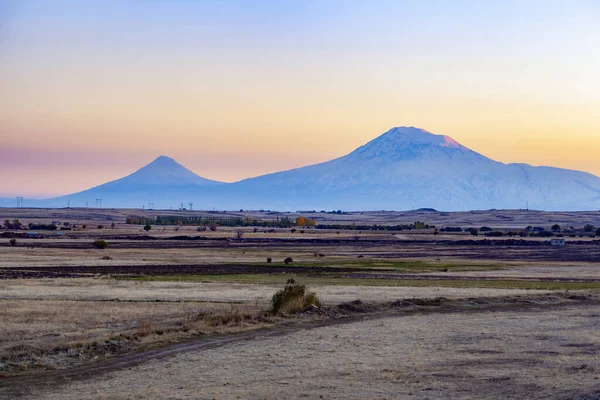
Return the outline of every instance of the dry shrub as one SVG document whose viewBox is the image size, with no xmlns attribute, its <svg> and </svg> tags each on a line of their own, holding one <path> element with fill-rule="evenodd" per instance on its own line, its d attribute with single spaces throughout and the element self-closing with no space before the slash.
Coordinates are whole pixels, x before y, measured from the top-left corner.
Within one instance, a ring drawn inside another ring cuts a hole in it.
<svg viewBox="0 0 600 400">
<path fill-rule="evenodd" d="M 204 323 L 206 328 L 207 327 L 213 328 L 217 327 L 236 326 L 240 326 L 244 323 L 251 323 L 254 319 L 253 315 L 246 313 L 241 313 L 238 309 L 225 313 L 221 314 L 217 314 L 210 312 L 202 312 L 197 315 L 195 319 Z"/>
<path fill-rule="evenodd" d="M 108 243 L 104 240 L 96 240 L 91 244 L 95 247 L 99 249 L 105 249 L 108 247 Z"/>
<path fill-rule="evenodd" d="M 153 325 L 149 321 L 143 320 L 139 322 L 137 328 L 137 334 L 141 336 L 145 336 L 149 334 L 153 331 Z"/>
<path fill-rule="evenodd" d="M 320 306 L 320 301 L 314 292 L 308 292 L 306 286 L 296 283 L 294 279 L 289 279 L 284 288 L 273 295 L 271 303 L 271 311 L 275 314 L 283 313 L 284 314 L 296 313 L 305 309 L 311 305 Z"/>
</svg>

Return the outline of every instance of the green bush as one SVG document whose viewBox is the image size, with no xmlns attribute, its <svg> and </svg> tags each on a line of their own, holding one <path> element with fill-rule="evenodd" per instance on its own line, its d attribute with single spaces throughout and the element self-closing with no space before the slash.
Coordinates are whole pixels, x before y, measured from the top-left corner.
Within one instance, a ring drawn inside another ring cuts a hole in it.
<svg viewBox="0 0 600 400">
<path fill-rule="evenodd" d="M 271 302 L 271 310 L 274 314 L 285 313 L 289 314 L 304 310 L 311 305 L 320 306 L 320 301 L 314 292 L 308 292 L 306 286 L 296 283 L 294 279 L 289 279 L 284 288 L 273 295 Z"/>
<path fill-rule="evenodd" d="M 95 247 L 99 249 L 105 249 L 109 247 L 108 242 L 107 242 L 104 240 L 96 240 L 91 244 Z"/>
</svg>

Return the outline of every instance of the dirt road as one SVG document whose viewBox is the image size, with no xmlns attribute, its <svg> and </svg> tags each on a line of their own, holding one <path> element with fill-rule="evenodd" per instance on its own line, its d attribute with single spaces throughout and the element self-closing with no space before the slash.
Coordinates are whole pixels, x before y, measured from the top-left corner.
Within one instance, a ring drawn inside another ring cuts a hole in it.
<svg viewBox="0 0 600 400">
<path fill-rule="evenodd" d="M 499 299 L 472 299 L 450 302 L 402 303 L 370 313 L 308 321 L 304 319 L 269 329 L 224 336 L 212 336 L 185 343 L 102 361 L 64 371 L 54 371 L 42 376 L 0 379 L 0 398 L 62 399 L 69 398 L 119 399 L 148 398 L 329 398 L 510 398 L 591 399 L 600 397 L 600 302 L 596 296 L 569 296 L 545 295 L 534 297 L 515 297 Z"/>
</svg>

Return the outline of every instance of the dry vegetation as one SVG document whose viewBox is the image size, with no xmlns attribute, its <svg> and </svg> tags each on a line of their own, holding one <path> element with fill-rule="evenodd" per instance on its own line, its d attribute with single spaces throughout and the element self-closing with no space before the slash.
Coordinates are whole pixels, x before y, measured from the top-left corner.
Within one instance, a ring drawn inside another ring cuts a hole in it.
<svg viewBox="0 0 600 400">
<path fill-rule="evenodd" d="M 62 368 L 146 347 L 151 344 L 182 340 L 195 336 L 209 333 L 234 331 L 250 326 L 258 326 L 272 321 L 260 315 L 260 310 L 248 306 L 239 307 L 234 304 L 189 302 L 135 301 L 38 300 L 16 300 L 0 300 L 0 313 L 3 323 L 0 327 L 0 374 L 4 375 L 32 370 L 44 370 Z"/>
<path fill-rule="evenodd" d="M 468 234 L 433 234 L 429 231 L 394 232 L 341 230 L 225 228 L 199 231 L 194 227 L 153 227 L 150 231 L 123 223 L 130 210 L 3 210 L 5 218 L 37 223 L 66 222 L 79 227 L 73 230 L 45 233 L 39 238 L 19 238 L 13 247 L 4 237 L 0 243 L 0 372 L 4 377 L 53 370 L 57 373 L 78 365 L 95 365 L 123 354 L 247 330 L 259 332 L 266 326 L 279 327 L 316 320 L 327 324 L 351 313 L 378 314 L 395 304 L 411 304 L 403 313 L 432 305 L 430 299 L 468 299 L 466 306 L 490 303 L 489 298 L 501 298 L 524 307 L 551 292 L 564 301 L 580 296 L 594 298 L 600 289 L 600 240 L 587 236 L 560 248 L 549 247 L 542 238 L 531 238 L 527 243 L 503 241 L 476 244 Z M 266 346 L 275 346 L 277 363 L 287 356 L 324 364 L 319 374 L 331 374 L 329 385 L 349 379 L 365 384 L 365 397 L 373 397 L 374 387 L 366 383 L 370 379 L 383 385 L 382 396 L 390 395 L 398 383 L 416 392 L 423 389 L 416 380 L 428 380 L 432 399 L 456 390 L 438 369 L 445 363 L 479 361 L 494 353 L 472 353 L 467 357 L 445 349 L 437 359 L 441 364 L 419 362 L 407 347 L 415 372 L 396 365 L 386 355 L 394 338 L 371 322 L 348 327 L 359 338 L 369 329 L 375 342 L 368 346 L 346 337 L 344 326 L 314 329 L 308 334 L 290 333 L 296 341 L 301 334 L 317 342 L 326 334 L 322 350 L 310 346 L 303 356 L 284 347 L 285 338 L 250 345 L 236 344 L 250 358 Z M 493 211 L 464 213 L 396 213 L 302 214 L 326 223 L 402 224 L 421 219 L 438 226 L 491 226 L 508 229 L 526 225 L 600 225 L 600 213 L 545 213 L 530 211 Z M 262 390 L 248 382 L 254 397 L 294 397 L 303 390 L 309 396 L 333 392 L 320 386 L 307 386 L 284 365 L 271 373 L 289 377 L 290 390 L 276 390 L 278 379 L 256 378 L 269 384 Z M 412 344 L 423 351 L 460 343 L 441 339 L 439 334 L 406 326 L 399 319 L 388 326 L 403 332 L 403 344 L 421 336 L 423 342 Z M 540 310 L 555 319 L 555 329 L 579 329 L 591 341 L 599 342 L 575 316 L 551 302 L 540 304 Z M 458 312 L 448 316 L 444 310 L 442 331 L 455 338 L 465 333 L 461 327 L 469 317 Z M 333 358 L 312 351 L 332 352 L 358 364 L 355 371 L 336 373 Z M 522 372 L 522 361 L 499 335 L 491 351 L 507 351 L 508 363 Z M 243 396 L 244 384 L 240 381 L 225 391 L 211 385 L 204 394 L 220 397 Z M 575 369 L 577 355 L 553 342 L 549 345 Z M 297 214 L 245 212 L 225 215 L 273 219 Z M 208 351 L 214 362 L 229 363 L 230 347 Z M 494 331 L 494 311 L 480 328 L 487 335 Z M 424 315 L 413 320 L 423 327 L 433 324 L 437 317 Z M 356 360 L 342 348 L 357 345 L 364 353 Z M 109 385 L 130 385 L 136 371 Z M 587 366 L 584 372 L 593 375 L 599 367 L 583 355 Z M 189 359 L 179 357 L 178 371 L 182 374 Z M 19 381 L 4 387 L 11 393 L 18 393 Z M 519 335 L 519 346 L 532 346 L 531 340 Z M 106 240 L 108 248 L 94 248 L 93 241 Z M 505 316 L 501 328 L 510 332 L 510 318 Z M 147 397 L 166 397 L 165 391 L 149 392 Z M 341 390 L 339 398 L 363 397 Z M 92 390 L 110 390 L 99 380 Z M 517 308 L 505 311 L 519 321 Z M 211 375 L 201 366 L 201 381 Z M 560 326 L 560 315 L 571 318 Z M 190 385 L 188 398 L 198 393 Z M 55 398 L 66 394 L 57 388 Z M 333 338 L 344 337 L 338 346 Z M 467 367 L 464 373 L 477 375 Z"/>
</svg>

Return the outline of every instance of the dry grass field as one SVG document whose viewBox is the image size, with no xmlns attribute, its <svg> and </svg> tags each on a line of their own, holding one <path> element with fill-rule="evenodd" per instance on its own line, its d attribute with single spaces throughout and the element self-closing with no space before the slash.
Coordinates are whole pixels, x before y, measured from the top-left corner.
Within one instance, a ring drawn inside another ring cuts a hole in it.
<svg viewBox="0 0 600 400">
<path fill-rule="evenodd" d="M 291 397 L 360 398 L 539 398 L 594 398 L 600 396 L 599 375 L 598 297 L 600 293 L 600 239 L 589 236 L 567 237 L 567 246 L 551 247 L 546 238 L 477 238 L 463 232 L 434 234 L 432 230 L 394 231 L 338 229 L 283 229 L 219 227 L 215 232 L 198 230 L 192 226 L 155 226 L 147 233 L 141 226 L 124 224 L 127 215 L 141 215 L 143 210 L 29 209 L 3 209 L 0 218 L 28 223 L 68 222 L 78 228 L 60 231 L 38 231 L 35 238 L 18 237 L 14 247 L 6 237 L 0 239 L 0 398 L 287 398 Z M 395 225 L 422 221 L 440 228 L 447 226 L 523 229 L 527 225 L 547 227 L 556 223 L 566 227 L 600 226 L 600 213 L 551 213 L 497 210 L 484 212 L 456 213 L 426 212 L 388 213 L 304 214 L 324 223 Z M 307 285 L 320 299 L 322 306 L 285 316 L 269 312 L 271 298 L 290 278 Z M 219 214 L 271 219 L 297 214 L 262 212 Z M 99 238 L 108 241 L 107 249 L 96 249 L 91 243 Z M 144 215 L 169 215 L 174 212 L 144 211 Z M 185 211 L 189 215 L 214 213 Z"/>
</svg>

